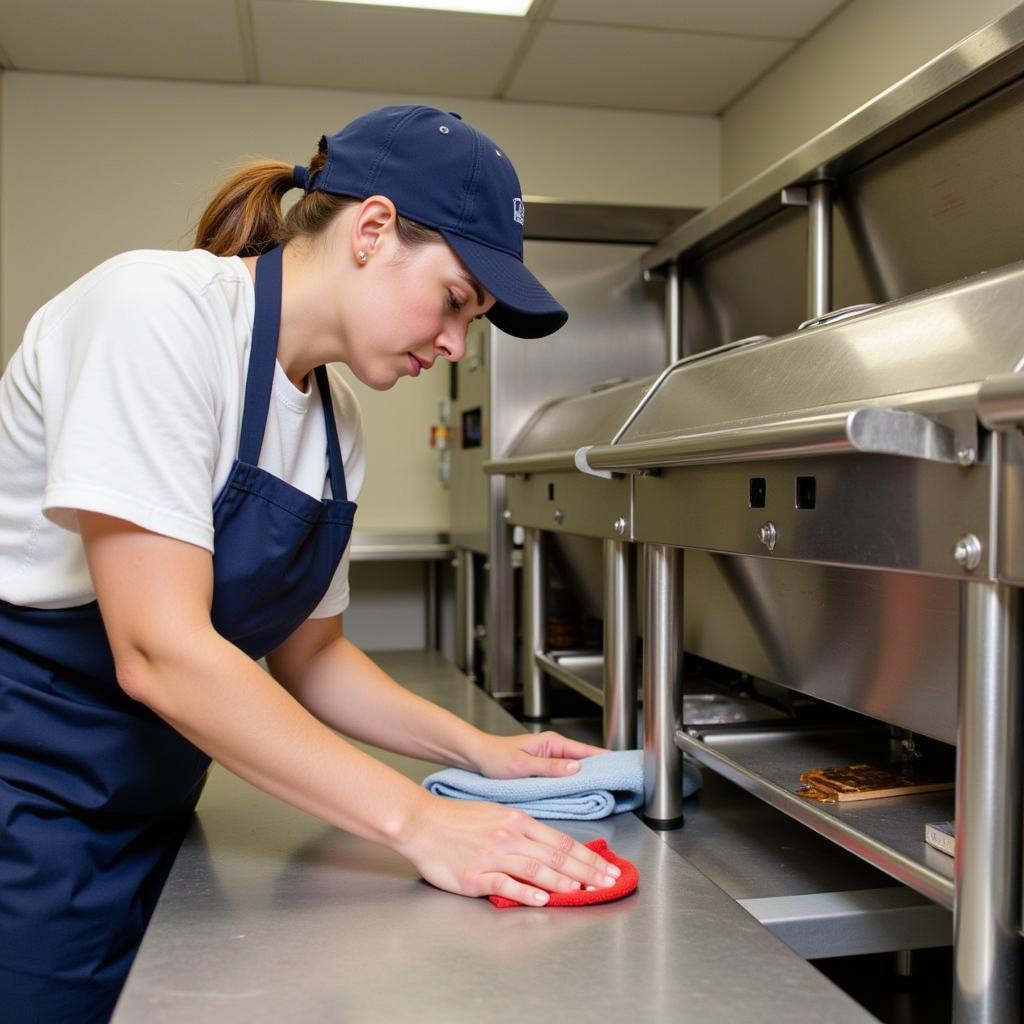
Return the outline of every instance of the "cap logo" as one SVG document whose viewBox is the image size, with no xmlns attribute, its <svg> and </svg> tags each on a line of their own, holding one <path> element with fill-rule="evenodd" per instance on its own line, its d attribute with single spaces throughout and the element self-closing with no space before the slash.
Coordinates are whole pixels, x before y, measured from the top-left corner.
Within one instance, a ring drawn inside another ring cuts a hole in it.
<svg viewBox="0 0 1024 1024">
<path fill-rule="evenodd" d="M 516 196 L 513 200 L 513 217 L 516 223 L 520 225 L 524 225 L 525 213 L 525 206 L 522 199 Z"/>
</svg>

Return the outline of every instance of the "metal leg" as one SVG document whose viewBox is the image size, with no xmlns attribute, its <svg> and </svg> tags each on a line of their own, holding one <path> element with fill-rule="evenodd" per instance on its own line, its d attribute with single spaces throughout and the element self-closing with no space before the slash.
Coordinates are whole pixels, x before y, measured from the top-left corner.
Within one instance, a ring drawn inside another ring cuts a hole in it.
<svg viewBox="0 0 1024 1024">
<path fill-rule="evenodd" d="M 632 586 L 630 568 L 632 545 L 625 541 L 604 540 L 604 711 L 603 732 L 605 745 L 614 750 L 634 749 L 637 744 L 637 718 L 636 681 L 634 677 L 634 644 Z"/>
<path fill-rule="evenodd" d="M 682 756 L 674 742 L 674 735 L 680 724 L 682 697 L 682 550 L 662 545 L 647 545 L 646 617 L 644 639 L 643 694 L 644 701 L 643 720 L 644 779 L 645 799 L 643 817 L 652 827 L 663 829 L 677 828 L 683 824 L 682 797 Z"/>
<path fill-rule="evenodd" d="M 545 596 L 546 592 L 543 561 L 543 533 L 535 528 L 527 528 L 525 532 L 523 552 L 522 605 L 522 652 L 523 716 L 528 719 L 543 719 L 549 717 L 548 685 L 544 673 L 536 664 L 535 654 L 544 648 L 546 619 Z"/>
<path fill-rule="evenodd" d="M 1021 623 L 1019 591 L 1001 584 L 972 582 L 961 587 L 961 661 L 956 793 L 956 892 L 954 916 L 954 1024 L 992 1024 L 1021 1020 L 1020 990 L 1021 944 L 1017 930 L 1020 908 L 1020 717 L 1021 653 L 1019 642 Z"/>
<path fill-rule="evenodd" d="M 433 559 L 427 559 L 424 564 L 425 568 L 425 648 L 435 650 L 440 650 L 440 604 L 438 592 L 438 562 Z"/>
<path fill-rule="evenodd" d="M 474 633 L 475 629 L 474 614 L 474 578 L 473 551 L 460 547 L 456 552 L 454 564 L 456 573 L 454 660 L 458 668 L 472 678 L 474 677 Z"/>
</svg>

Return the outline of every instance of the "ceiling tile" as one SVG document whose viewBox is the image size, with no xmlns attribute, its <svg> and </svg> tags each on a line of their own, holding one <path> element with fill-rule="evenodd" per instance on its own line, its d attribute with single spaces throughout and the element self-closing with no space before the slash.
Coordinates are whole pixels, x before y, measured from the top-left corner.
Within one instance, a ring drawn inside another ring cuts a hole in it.
<svg viewBox="0 0 1024 1024">
<path fill-rule="evenodd" d="M 242 81 L 245 77 L 235 0 L 69 0 L 4 0 L 0 5 L 0 46 L 17 69 L 92 74 L 232 81 Z"/>
<path fill-rule="evenodd" d="M 252 0 L 253 22 L 260 82 L 271 84 L 308 85 L 388 92 L 439 93 L 478 98 L 492 95 L 527 28 L 526 19 L 404 10 L 288 0 Z"/>
<path fill-rule="evenodd" d="M 542 28 L 505 95 L 509 99 L 587 106 L 716 115 L 746 86 L 780 58 L 794 45 L 784 41 L 701 35 L 583 25 L 547 24 Z"/>
<path fill-rule="evenodd" d="M 844 0 L 753 0 L 633 0 L 627 3 L 616 0 L 557 0 L 548 19 L 614 25 L 622 25 L 779 38 L 802 39 L 812 32 L 825 18 L 843 4 Z"/>
</svg>

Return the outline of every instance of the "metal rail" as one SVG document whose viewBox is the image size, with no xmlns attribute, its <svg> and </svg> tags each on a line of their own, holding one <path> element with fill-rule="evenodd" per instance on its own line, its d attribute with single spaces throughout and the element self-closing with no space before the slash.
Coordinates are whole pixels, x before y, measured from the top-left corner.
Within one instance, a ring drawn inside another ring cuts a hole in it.
<svg viewBox="0 0 1024 1024">
<path fill-rule="evenodd" d="M 618 445 L 599 445 L 587 449 L 587 462 L 592 469 L 625 472 L 656 468 L 859 452 L 896 455 L 949 463 L 958 462 L 955 433 L 950 428 L 918 413 L 885 408 L 866 408 L 762 423 Z"/>
</svg>

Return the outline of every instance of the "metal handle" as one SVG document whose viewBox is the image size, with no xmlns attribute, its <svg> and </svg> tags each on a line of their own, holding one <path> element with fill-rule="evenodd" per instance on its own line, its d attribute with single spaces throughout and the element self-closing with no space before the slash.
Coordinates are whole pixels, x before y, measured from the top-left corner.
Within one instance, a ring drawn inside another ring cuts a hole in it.
<svg viewBox="0 0 1024 1024">
<path fill-rule="evenodd" d="M 813 317 L 799 324 L 797 330 L 803 330 L 848 319 L 878 307 L 878 303 L 863 303 L 832 310 L 820 316 Z"/>
<path fill-rule="evenodd" d="M 955 434 L 950 428 L 918 413 L 888 408 L 866 408 L 794 419 L 753 424 L 736 428 L 634 442 L 630 444 L 594 446 L 587 451 L 587 463 L 592 469 L 622 472 L 673 466 L 722 463 L 856 452 L 895 455 L 939 462 L 959 463 Z"/>
</svg>

